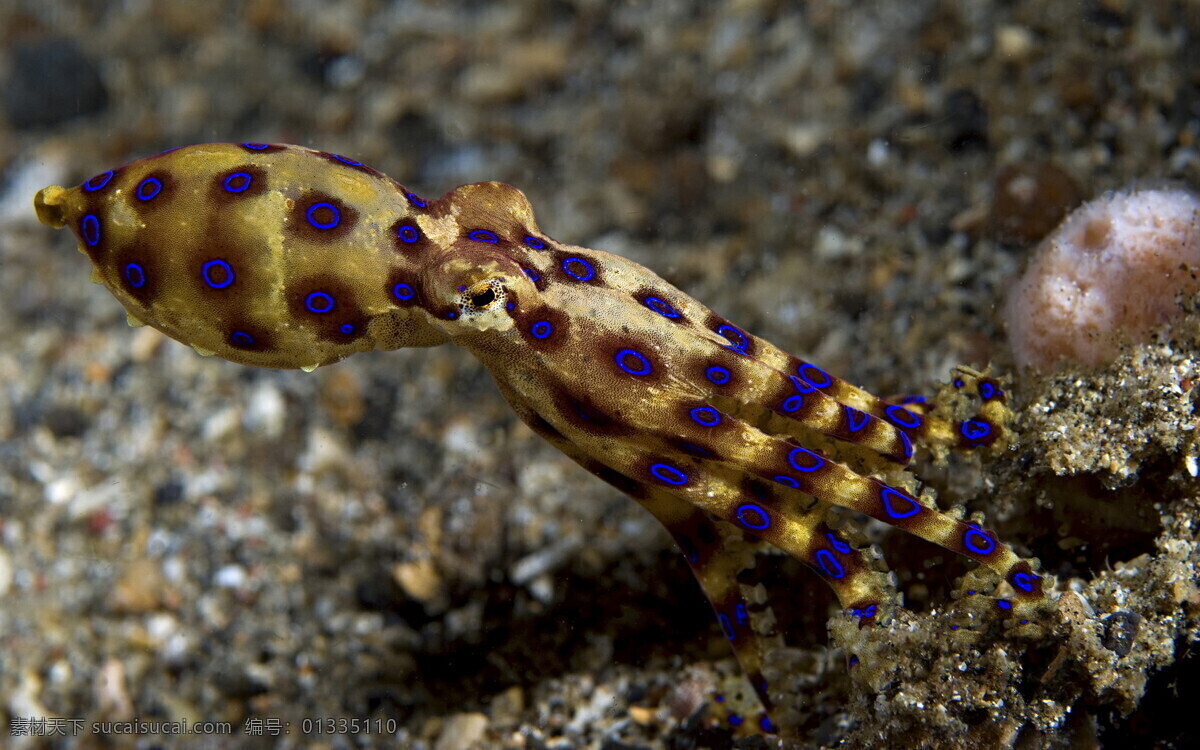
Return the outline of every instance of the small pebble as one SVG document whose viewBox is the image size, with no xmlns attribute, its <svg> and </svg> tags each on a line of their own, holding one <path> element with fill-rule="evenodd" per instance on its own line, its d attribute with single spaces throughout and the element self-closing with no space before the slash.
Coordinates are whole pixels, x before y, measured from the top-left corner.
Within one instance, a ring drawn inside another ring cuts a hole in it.
<svg viewBox="0 0 1200 750">
<path fill-rule="evenodd" d="M 444 587 L 442 579 L 431 559 L 423 559 L 415 561 L 399 563 L 392 568 L 392 577 L 408 596 L 426 605 L 430 605 L 436 600 L 444 597 Z"/>
<path fill-rule="evenodd" d="M 279 388 L 268 382 L 260 382 L 250 393 L 242 419 L 244 428 L 251 432 L 257 432 L 269 439 L 276 439 L 282 435 L 287 415 L 287 404 Z"/>
<path fill-rule="evenodd" d="M 97 673 L 93 684 L 94 702 L 97 710 L 104 719 L 112 721 L 127 721 L 134 716 L 134 708 L 132 700 L 129 695 L 124 664 L 117 658 L 109 657 Z"/>
<path fill-rule="evenodd" d="M 1056 228 L 1070 210 L 1078 206 L 1082 199 L 1080 188 L 1068 173 L 1056 165 L 1046 162 L 1028 163 L 1023 162 L 1006 166 L 995 176 L 991 209 L 991 221 L 997 236 L 1001 241 L 1013 244 L 1027 244 L 1038 241 Z"/>
<path fill-rule="evenodd" d="M 1011 25 L 1002 25 L 996 32 L 995 38 L 997 51 L 1002 58 L 1011 62 L 1021 62 L 1028 58 L 1034 47 L 1034 38 L 1031 32 L 1025 26 Z"/>
<path fill-rule="evenodd" d="M 118 613 L 139 614 L 150 612 L 160 608 L 165 601 L 168 585 L 156 560 L 140 559 L 128 564 L 109 595 L 109 603 Z"/>
<path fill-rule="evenodd" d="M 11 558 L 5 550 L 0 549 L 0 598 L 7 594 L 11 587 L 14 579 L 14 570 Z"/>
<path fill-rule="evenodd" d="M 228 588 L 240 588 L 245 584 L 247 577 L 245 569 L 239 565 L 228 565 L 219 569 L 214 576 L 214 584 L 219 587 Z"/>
<path fill-rule="evenodd" d="M 458 713 L 445 720 L 442 730 L 434 746 L 434 750 L 468 750 L 483 738 L 489 724 L 489 718 L 481 713 Z"/>
<path fill-rule="evenodd" d="M 1142 622 L 1144 618 L 1136 613 L 1125 611 L 1117 611 L 1105 619 L 1105 630 L 1103 640 L 1103 646 L 1121 657 L 1127 656 L 1132 650 Z"/>
</svg>

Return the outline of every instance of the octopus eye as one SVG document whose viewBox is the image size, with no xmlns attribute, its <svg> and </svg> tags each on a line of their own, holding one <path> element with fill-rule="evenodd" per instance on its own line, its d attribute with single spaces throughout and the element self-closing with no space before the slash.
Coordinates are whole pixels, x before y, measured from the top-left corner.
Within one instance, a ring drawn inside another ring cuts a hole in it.
<svg viewBox="0 0 1200 750">
<path fill-rule="evenodd" d="M 491 305 L 496 299 L 495 290 L 490 287 L 470 297 L 470 302 L 472 306 L 479 309 L 483 309 Z"/>
<path fill-rule="evenodd" d="M 459 301 L 463 313 L 469 316 L 489 310 L 499 303 L 505 302 L 507 298 L 507 293 L 501 278 L 493 278 L 478 282 L 468 287 L 459 287 L 460 294 Z"/>
</svg>

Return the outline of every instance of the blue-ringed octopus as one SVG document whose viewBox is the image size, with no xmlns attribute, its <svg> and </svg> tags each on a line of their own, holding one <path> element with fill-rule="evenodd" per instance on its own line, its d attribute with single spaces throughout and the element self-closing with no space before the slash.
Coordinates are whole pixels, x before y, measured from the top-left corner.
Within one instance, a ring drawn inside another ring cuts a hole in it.
<svg viewBox="0 0 1200 750">
<path fill-rule="evenodd" d="M 771 344 L 715 313 L 644 267 L 620 256 L 558 242 L 542 231 L 524 194 L 499 181 L 461 185 L 435 201 L 420 197 L 385 175 L 349 157 L 288 145 L 250 142 L 176 148 L 97 174 L 74 188 L 46 187 L 35 198 L 36 214 L 45 225 L 72 228 L 94 274 L 126 308 L 131 324 L 149 324 L 200 353 L 258 367 L 314 369 L 362 351 L 454 343 L 466 348 L 488 368 L 504 397 L 527 425 L 580 465 L 640 503 L 670 532 L 687 560 L 766 711 L 773 705 L 763 671 L 770 643 L 753 624 L 762 608 L 736 582 L 745 556 L 726 542 L 730 535 L 772 545 L 813 568 L 863 628 L 877 622 L 894 600 L 892 582 L 829 517 L 835 506 L 866 515 L 976 561 L 1002 578 L 992 598 L 1000 615 L 1017 619 L 1047 598 L 1043 576 L 984 526 L 940 511 L 905 470 L 919 447 L 936 455 L 952 448 L 995 450 L 1005 442 L 1006 395 L 993 378 L 961 373 L 956 384 L 977 398 L 978 411 L 958 421 L 918 399 L 883 400 Z"/>
</svg>

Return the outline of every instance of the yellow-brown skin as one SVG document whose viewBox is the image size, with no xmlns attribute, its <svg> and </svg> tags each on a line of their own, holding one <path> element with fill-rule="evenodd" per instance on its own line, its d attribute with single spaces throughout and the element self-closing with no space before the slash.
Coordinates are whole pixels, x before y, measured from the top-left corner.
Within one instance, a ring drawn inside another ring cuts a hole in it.
<svg viewBox="0 0 1200 750">
<path fill-rule="evenodd" d="M 983 397 L 982 411 L 972 420 L 954 423 L 920 407 L 886 402 L 741 330 L 641 266 L 612 254 L 559 243 L 542 233 L 522 192 L 495 181 L 461 186 L 435 201 L 423 201 L 383 174 L 333 154 L 274 144 L 206 144 L 175 149 L 93 177 L 76 188 L 46 187 L 34 199 L 39 220 L 53 227 L 71 226 L 101 281 L 125 307 L 131 320 L 151 325 L 200 352 L 255 366 L 311 369 L 362 351 L 455 342 L 472 351 L 491 373 L 520 418 L 575 461 L 636 499 L 661 521 L 680 544 L 763 704 L 771 704 L 762 674 L 768 642 L 752 623 L 762 606 L 749 602 L 734 578 L 746 561 L 729 534 L 766 541 L 809 565 L 833 587 L 842 605 L 870 625 L 893 598 L 888 578 L 825 522 L 832 505 L 863 513 L 982 563 L 1004 578 L 1013 593 L 997 602 L 1004 610 L 1035 605 L 1044 599 L 1041 577 L 989 531 L 951 517 L 879 478 L 895 474 L 912 459 L 913 441 L 932 450 L 997 446 L 1003 441 L 1007 409 L 995 381 L 973 377 L 963 384 Z"/>
</svg>

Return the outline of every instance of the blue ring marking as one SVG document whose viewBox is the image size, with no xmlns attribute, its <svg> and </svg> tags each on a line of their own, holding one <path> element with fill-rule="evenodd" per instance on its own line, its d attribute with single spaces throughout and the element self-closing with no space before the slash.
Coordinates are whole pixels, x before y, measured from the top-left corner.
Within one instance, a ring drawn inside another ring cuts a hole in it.
<svg viewBox="0 0 1200 750">
<path fill-rule="evenodd" d="M 868 619 L 876 616 L 878 609 L 875 603 L 863 608 L 851 608 L 851 612 L 853 615 L 863 619 Z"/>
<path fill-rule="evenodd" d="M 131 262 L 126 265 L 124 269 L 124 275 L 127 281 L 135 288 L 142 288 L 145 284 L 147 280 L 146 274 L 144 269 L 139 263 Z"/>
<path fill-rule="evenodd" d="M 723 324 L 717 328 L 715 332 L 730 342 L 729 348 L 740 353 L 744 354 L 749 346 L 749 340 L 744 332 L 729 324 Z"/>
<path fill-rule="evenodd" d="M 308 311 L 319 314 L 324 314 L 332 311 L 335 306 L 335 301 L 331 294 L 321 291 L 316 291 L 308 294 L 305 299 L 305 306 Z"/>
<path fill-rule="evenodd" d="M 885 486 L 881 492 L 880 497 L 886 512 L 892 519 L 902 519 L 910 517 L 920 512 L 921 508 L 920 504 L 912 498 L 899 492 L 893 488 Z M 889 496 L 893 496 L 897 499 L 903 502 L 908 503 L 910 507 L 903 511 L 898 511 Z"/>
<path fill-rule="evenodd" d="M 667 464 L 658 463 L 651 465 L 649 470 L 650 474 L 664 483 L 675 486 L 681 486 L 688 483 L 688 476 L 678 469 Z"/>
<path fill-rule="evenodd" d="M 994 550 L 996 546 L 995 541 L 989 537 L 980 530 L 975 528 L 970 528 L 963 534 L 963 545 L 970 551 L 979 554 L 984 555 L 988 554 Z"/>
<path fill-rule="evenodd" d="M 231 266 L 226 260 L 216 259 L 205 262 L 202 266 L 201 270 L 202 276 L 206 284 L 212 288 L 217 289 L 223 289 L 228 287 L 233 283 L 235 276 L 234 272 Z M 215 269 L 221 269 L 224 273 L 224 281 L 214 280 L 211 273 Z"/>
<path fill-rule="evenodd" d="M 553 332 L 553 327 L 551 323 L 547 321 L 537 321 L 530 328 L 530 334 L 537 339 L 544 339 L 550 336 Z"/>
<path fill-rule="evenodd" d="M 352 166 L 363 166 L 362 162 L 351 159 L 341 155 L 335 154 L 330 154 L 333 158 L 345 164 Z"/>
<path fill-rule="evenodd" d="M 789 487 L 799 489 L 799 482 L 795 478 L 785 475 L 776 475 L 773 479 L 775 482 Z"/>
<path fill-rule="evenodd" d="M 730 726 L 735 727 L 741 726 L 744 722 L 744 718 L 737 714 L 730 714 L 728 718 L 728 722 Z"/>
<path fill-rule="evenodd" d="M 763 530 L 769 528 L 771 524 L 771 518 L 767 511 L 759 505 L 751 503 L 747 503 L 740 506 L 736 509 L 736 517 L 739 522 L 746 527 L 753 530 Z M 759 515 L 759 523 L 754 523 L 748 519 L 748 514 L 753 514 Z"/>
<path fill-rule="evenodd" d="M 614 360 L 619 367 L 628 374 L 636 376 L 641 376 L 650 374 L 652 370 L 652 366 L 646 357 L 637 351 L 630 349 L 622 349 L 615 355 Z M 640 363 L 640 369 L 635 369 L 630 367 L 625 364 L 624 360 L 631 356 Z"/>
<path fill-rule="evenodd" d="M 784 400 L 781 406 L 782 411 L 786 413 L 791 413 L 797 411 L 803 407 L 803 396 L 799 395 L 793 395 Z"/>
<path fill-rule="evenodd" d="M 595 423 L 595 419 L 578 403 L 574 403 L 572 406 L 577 415 L 586 421 Z"/>
<path fill-rule="evenodd" d="M 690 415 L 693 421 L 703 426 L 709 427 L 717 425 L 721 422 L 721 417 L 720 412 L 713 408 L 709 407 L 698 407 L 690 410 Z"/>
<path fill-rule="evenodd" d="M 646 307 L 664 317 L 671 319 L 676 319 L 682 315 L 678 310 L 668 303 L 660 298 L 651 296 L 646 298 L 643 303 Z"/>
<path fill-rule="evenodd" d="M 531 235 L 526 235 L 523 240 L 526 245 L 531 248 L 540 250 L 546 248 L 546 243 L 540 239 Z"/>
<path fill-rule="evenodd" d="M 897 426 L 906 429 L 915 429 L 921 425 L 921 420 L 920 416 L 899 405 L 892 405 L 885 408 L 885 413 L 891 422 Z"/>
<path fill-rule="evenodd" d="M 251 174 L 246 172 L 237 172 L 228 176 L 223 182 L 223 187 L 227 192 L 236 193 L 241 193 L 248 189 L 252 184 L 253 178 Z"/>
<path fill-rule="evenodd" d="M 736 634 L 734 630 L 731 622 L 727 615 L 720 613 L 718 615 L 718 620 L 725 636 L 727 640 L 732 641 L 736 638 Z"/>
<path fill-rule="evenodd" d="M 446 315 L 448 320 L 453 320 L 457 318 L 459 313 L 455 312 L 450 312 Z"/>
<path fill-rule="evenodd" d="M 964 387 L 965 383 L 962 378 L 956 378 L 953 382 L 953 386 L 960 389 Z"/>
<path fill-rule="evenodd" d="M 337 227 L 341 219 L 340 212 L 336 206 L 328 202 L 320 202 L 310 206 L 306 213 L 306 219 L 313 227 L 321 230 L 330 229 Z M 324 223 L 320 223 L 314 219 L 314 215 L 317 210 L 323 208 L 328 208 L 333 214 L 332 219 Z"/>
<path fill-rule="evenodd" d="M 731 375 L 729 370 L 723 367 L 717 366 L 710 366 L 705 373 L 706 377 L 713 383 L 717 385 L 726 385 L 731 379 Z"/>
<path fill-rule="evenodd" d="M 812 472 L 818 470 L 825 464 L 825 460 L 818 454 L 802 447 L 796 447 L 788 454 L 788 461 L 791 466 L 797 470 L 803 472 Z M 802 455 L 811 459 L 816 462 L 811 465 L 800 465 L 796 460 L 798 455 Z"/>
<path fill-rule="evenodd" d="M 355 333 L 355 326 L 350 323 L 345 323 L 341 325 L 339 329 L 342 334 L 349 335 Z"/>
<path fill-rule="evenodd" d="M 230 335 L 230 340 L 233 345 L 245 348 L 254 346 L 255 340 L 253 336 L 243 331 L 236 331 Z"/>
<path fill-rule="evenodd" d="M 514 309 L 515 307 L 515 303 L 513 302 L 508 302 L 506 305 L 506 309 L 510 311 Z"/>
<path fill-rule="evenodd" d="M 855 667 L 861 662 L 857 656 L 851 656 L 848 661 L 850 667 Z"/>
<path fill-rule="evenodd" d="M 270 144 L 258 142 L 243 142 L 241 145 L 246 148 L 254 150 L 263 150 L 269 148 Z"/>
<path fill-rule="evenodd" d="M 410 192 L 406 192 L 405 194 L 410 203 L 420 208 L 424 208 L 428 205 L 427 201 L 414 193 Z"/>
<path fill-rule="evenodd" d="M 576 257 L 571 257 L 564 259 L 561 263 L 561 267 L 566 274 L 580 281 L 586 282 L 594 278 L 595 274 L 595 270 L 589 262 L 582 258 Z M 581 264 L 584 270 L 577 272 L 573 271 L 571 267 L 574 264 Z"/>
<path fill-rule="evenodd" d="M 115 174 L 115 170 L 109 170 L 94 176 L 85 181 L 82 186 L 85 191 L 90 192 L 101 189 L 107 185 Z M 100 179 L 98 183 L 95 180 Z"/>
<path fill-rule="evenodd" d="M 499 238 L 494 232 L 484 229 L 477 229 L 468 233 L 469 238 L 476 241 L 494 244 L 498 242 Z"/>
<path fill-rule="evenodd" d="M 841 540 L 832 532 L 826 532 L 825 535 L 835 550 L 844 554 L 851 552 L 851 548 L 848 544 Z"/>
<path fill-rule="evenodd" d="M 98 217 L 94 214 L 88 214 L 82 218 L 80 225 L 82 237 L 87 245 L 94 247 L 99 244 L 101 237 L 101 229 Z"/>
<path fill-rule="evenodd" d="M 815 553 L 815 557 L 818 563 L 819 568 L 829 577 L 836 580 L 845 577 L 845 571 L 843 567 L 834 557 L 832 553 L 824 549 L 820 549 Z"/>
<path fill-rule="evenodd" d="M 175 146 L 177 147 L 171 147 L 163 150 L 159 152 L 159 155 L 165 154 L 177 150 L 182 147 L 178 146 Z"/>
<path fill-rule="evenodd" d="M 996 605 L 999 609 L 1006 610 L 1012 610 L 1012 603 L 1004 599 L 997 599 L 996 601 Z"/>
<path fill-rule="evenodd" d="M 412 299 L 415 294 L 414 290 L 410 285 L 402 283 L 398 283 L 393 286 L 392 291 L 393 295 L 398 299 L 404 301 Z"/>
<path fill-rule="evenodd" d="M 535 269 L 529 268 L 524 268 L 522 269 L 525 274 L 531 281 L 536 282 L 540 279 L 540 275 Z"/>
<path fill-rule="evenodd" d="M 138 199 L 145 201 L 149 200 L 157 196 L 161 191 L 163 186 L 160 180 L 153 177 L 149 177 L 142 181 L 138 186 L 135 192 Z M 151 188 L 149 192 L 145 191 L 147 187 Z"/>
<path fill-rule="evenodd" d="M 461 285 L 458 287 L 458 291 L 465 291 L 467 288 L 467 286 L 465 285 Z"/>
<path fill-rule="evenodd" d="M 798 375 L 815 388 L 824 388 L 833 384 L 833 380 L 831 376 L 822 369 L 810 363 L 803 363 L 798 369 Z M 819 380 L 824 382 L 817 382 Z"/>
<path fill-rule="evenodd" d="M 870 421 L 870 416 L 861 411 L 849 406 L 844 406 L 844 411 L 847 418 L 849 431 L 856 432 L 864 428 Z"/>
<path fill-rule="evenodd" d="M 804 394 L 809 394 L 817 392 L 817 389 L 807 382 L 794 375 L 789 375 L 789 378 L 799 393 Z"/>
<path fill-rule="evenodd" d="M 759 726 L 762 731 L 769 734 L 774 734 L 777 730 L 777 728 L 768 716 L 764 714 L 759 721 Z"/>
<path fill-rule="evenodd" d="M 977 420 L 965 420 L 960 426 L 960 433 L 969 440 L 980 440 L 985 438 L 992 432 L 992 428 L 988 423 Z"/>
<path fill-rule="evenodd" d="M 744 626 L 748 624 L 748 613 L 744 603 L 740 602 L 735 605 L 735 621 L 740 625 Z"/>
<path fill-rule="evenodd" d="M 1037 576 L 1022 572 L 1014 574 L 1012 581 L 1013 585 L 1026 592 L 1032 592 L 1034 589 L 1034 581 L 1039 580 Z"/>
<path fill-rule="evenodd" d="M 708 457 L 712 455 L 710 451 L 697 445 L 689 443 L 684 443 L 679 446 L 690 455 L 702 458 Z"/>
<path fill-rule="evenodd" d="M 979 385 L 979 395 L 985 400 L 991 400 L 996 394 L 997 389 L 991 382 L 984 382 Z"/>
<path fill-rule="evenodd" d="M 901 404 L 907 405 L 908 404 L 919 404 L 927 402 L 927 398 L 921 395 L 910 395 L 901 399 Z"/>
<path fill-rule="evenodd" d="M 899 432 L 898 434 L 900 438 L 904 449 L 903 454 L 905 461 L 911 460 L 914 454 L 914 447 L 912 441 L 905 432 Z"/>
<path fill-rule="evenodd" d="M 956 631 L 961 627 L 958 625 L 951 625 L 949 629 L 952 631 Z"/>
<path fill-rule="evenodd" d="M 406 243 L 410 244 L 415 242 L 420 239 L 420 234 L 418 230 L 411 225 L 402 225 L 397 230 L 397 235 L 399 239 Z"/>
</svg>

